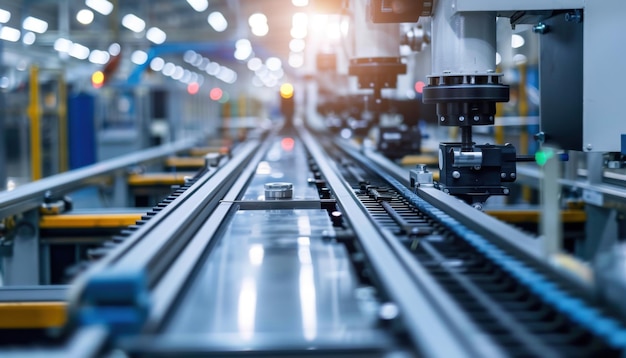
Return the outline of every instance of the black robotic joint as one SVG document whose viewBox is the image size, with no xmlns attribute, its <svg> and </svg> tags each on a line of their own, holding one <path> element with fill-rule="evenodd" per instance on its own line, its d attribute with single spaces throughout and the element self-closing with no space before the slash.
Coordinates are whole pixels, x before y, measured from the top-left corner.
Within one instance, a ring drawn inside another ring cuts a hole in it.
<svg viewBox="0 0 626 358">
<path fill-rule="evenodd" d="M 445 126 L 456 126 L 493 125 L 495 116 L 497 102 L 507 102 L 509 98 L 509 86 L 500 83 L 501 74 L 487 74 L 485 75 L 456 75 L 434 76 L 429 77 L 429 85 L 423 89 L 423 103 L 436 103 L 439 124 Z"/>
<path fill-rule="evenodd" d="M 493 145 L 489 144 L 475 145 L 473 152 L 462 152 L 462 143 L 440 143 L 440 176 L 438 186 L 442 191 L 461 198 L 471 204 L 478 202 L 484 202 L 490 195 L 509 195 L 509 189 L 501 184 L 515 181 L 516 176 L 516 154 L 515 147 L 509 144 L 505 145 Z"/>
</svg>

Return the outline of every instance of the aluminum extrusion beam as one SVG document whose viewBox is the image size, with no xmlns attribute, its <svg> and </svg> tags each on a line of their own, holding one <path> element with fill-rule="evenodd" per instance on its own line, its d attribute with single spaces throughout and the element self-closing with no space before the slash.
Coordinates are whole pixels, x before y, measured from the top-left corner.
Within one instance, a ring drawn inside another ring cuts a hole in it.
<svg viewBox="0 0 626 358">
<path fill-rule="evenodd" d="M 109 160 L 104 161 L 79 169 L 49 177 L 17 187 L 16 190 L 0 192 L 0 218 L 24 212 L 37 207 L 43 202 L 45 193 L 63 194 L 87 185 L 95 183 L 98 179 L 133 165 L 154 161 L 174 153 L 188 149 L 197 144 L 197 139 L 190 140 L 188 139 L 149 149 Z"/>
<path fill-rule="evenodd" d="M 456 0 L 455 4 L 456 10 L 460 12 L 467 11 L 511 11 L 534 10 L 549 10 L 572 9 L 579 9 L 585 7 L 585 0 L 535 0 L 513 1 L 487 0 Z"/>
<path fill-rule="evenodd" d="M 382 278 L 381 284 L 399 307 L 403 323 L 407 326 L 408 334 L 418 349 L 426 357 L 462 357 L 485 356 L 484 347 L 478 343 L 480 334 L 476 331 L 470 332 L 455 332 L 446 321 L 441 320 L 431 301 L 416 283 L 414 278 L 408 274 L 406 268 L 385 242 L 378 229 L 364 210 L 360 205 L 353 191 L 341 178 L 334 167 L 328 162 L 327 157 L 311 135 L 301 130 L 300 134 L 308 149 L 326 179 L 343 211 L 358 237 L 359 241 L 377 274 Z"/>
</svg>

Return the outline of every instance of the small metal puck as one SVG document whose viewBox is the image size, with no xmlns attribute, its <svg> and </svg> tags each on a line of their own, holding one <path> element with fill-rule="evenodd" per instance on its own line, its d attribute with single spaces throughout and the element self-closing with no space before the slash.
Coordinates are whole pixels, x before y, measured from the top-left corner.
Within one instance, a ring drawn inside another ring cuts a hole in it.
<svg viewBox="0 0 626 358">
<path fill-rule="evenodd" d="M 293 184 L 286 182 L 274 182 L 272 183 L 267 183 L 264 185 L 265 193 L 265 199 L 289 199 L 293 197 Z"/>
</svg>

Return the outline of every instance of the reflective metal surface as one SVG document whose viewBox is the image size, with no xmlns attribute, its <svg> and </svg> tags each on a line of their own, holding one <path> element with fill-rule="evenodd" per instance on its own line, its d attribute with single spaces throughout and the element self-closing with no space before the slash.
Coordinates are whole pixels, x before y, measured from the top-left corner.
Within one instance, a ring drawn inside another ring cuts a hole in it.
<svg viewBox="0 0 626 358">
<path fill-rule="evenodd" d="M 316 342 L 343 341 L 366 340 L 375 334 L 376 306 L 366 293 L 358 300 L 357 280 L 344 247 L 328 239 L 335 234 L 327 214 L 324 210 L 253 210 L 236 212 L 219 243 L 213 250 L 189 290 L 181 301 L 170 323 L 166 328 L 166 334 L 220 335 L 231 341 L 254 346 L 276 338 L 315 345 Z"/>
<path fill-rule="evenodd" d="M 306 158 L 305 151 L 301 141 L 297 141 L 290 137 L 282 137 L 275 141 L 272 145 L 262 161 L 258 164 L 255 175 L 248 187 L 242 199 L 245 200 L 265 200 L 265 191 L 264 184 L 274 182 L 286 182 L 293 183 L 293 199 L 319 200 L 319 196 L 315 186 L 308 184 L 307 180 L 310 172 Z"/>
</svg>

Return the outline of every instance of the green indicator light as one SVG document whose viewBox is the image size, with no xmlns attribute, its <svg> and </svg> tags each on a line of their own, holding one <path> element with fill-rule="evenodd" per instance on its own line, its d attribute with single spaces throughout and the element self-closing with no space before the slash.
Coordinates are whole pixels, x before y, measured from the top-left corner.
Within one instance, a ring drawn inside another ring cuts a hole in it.
<svg viewBox="0 0 626 358">
<path fill-rule="evenodd" d="M 548 160 L 554 156 L 554 153 L 551 151 L 544 151 L 540 150 L 535 153 L 535 158 L 536 162 L 539 166 L 543 166 L 546 164 Z"/>
</svg>

